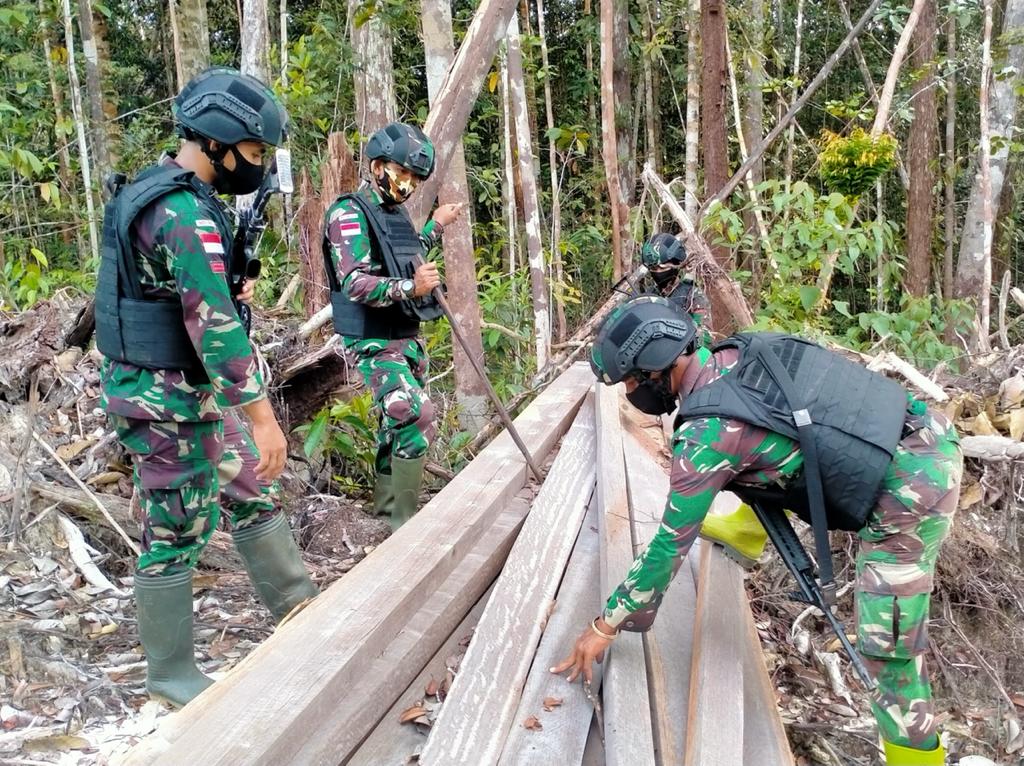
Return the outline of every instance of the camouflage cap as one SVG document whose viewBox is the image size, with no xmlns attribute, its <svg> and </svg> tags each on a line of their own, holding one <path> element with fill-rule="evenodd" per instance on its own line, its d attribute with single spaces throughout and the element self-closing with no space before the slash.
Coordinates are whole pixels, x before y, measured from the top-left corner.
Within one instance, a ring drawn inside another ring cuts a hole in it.
<svg viewBox="0 0 1024 766">
<path fill-rule="evenodd" d="M 591 349 L 591 367 L 597 377 L 607 385 L 616 384 L 635 372 L 651 372 L 665 370 L 682 354 L 692 352 L 696 346 L 697 330 L 691 318 L 669 301 L 658 296 L 644 295 L 632 299 L 612 311 L 601 327 Z"/>
</svg>

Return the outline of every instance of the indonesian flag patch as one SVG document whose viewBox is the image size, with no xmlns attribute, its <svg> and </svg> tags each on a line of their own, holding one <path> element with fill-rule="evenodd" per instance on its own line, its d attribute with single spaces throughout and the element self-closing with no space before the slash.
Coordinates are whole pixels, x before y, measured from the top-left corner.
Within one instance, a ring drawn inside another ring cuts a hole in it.
<svg viewBox="0 0 1024 766">
<path fill-rule="evenodd" d="M 340 227 L 340 232 L 343 237 L 349 237 L 358 235 L 362 233 L 361 225 L 359 221 L 359 213 L 355 212 L 349 212 L 341 215 L 338 219 Z"/>
<path fill-rule="evenodd" d="M 195 222 L 199 229 L 197 233 L 209 260 L 211 269 L 215 274 L 224 274 L 226 269 L 223 257 L 225 252 L 221 235 L 216 229 L 215 223 L 211 220 L 202 219 Z M 209 232 L 203 229 L 210 229 Z"/>
</svg>

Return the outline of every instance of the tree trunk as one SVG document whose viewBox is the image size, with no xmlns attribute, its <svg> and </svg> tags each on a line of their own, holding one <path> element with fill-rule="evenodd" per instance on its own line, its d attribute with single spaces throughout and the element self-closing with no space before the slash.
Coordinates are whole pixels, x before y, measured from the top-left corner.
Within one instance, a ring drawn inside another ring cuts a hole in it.
<svg viewBox="0 0 1024 766">
<path fill-rule="evenodd" d="M 618 282 L 625 272 L 624 236 L 628 211 L 620 182 L 618 140 L 616 123 L 613 32 L 614 28 L 614 0 L 601 0 L 601 80 L 602 124 L 602 154 L 608 190 L 612 225 L 613 279 Z"/>
<path fill-rule="evenodd" d="M 472 353 L 483 365 L 484 357 L 480 327 L 481 311 L 477 295 L 477 285 L 471 221 L 472 203 L 469 192 L 463 147 L 460 142 L 456 147 L 439 195 L 441 204 L 458 203 L 464 205 L 464 212 L 457 220 L 445 228 L 443 244 L 448 303 L 472 349 Z M 433 100 L 442 86 L 454 55 L 451 6 L 447 0 L 422 0 L 422 20 L 429 99 Z M 457 400 L 460 406 L 460 427 L 471 432 L 479 431 L 486 419 L 488 404 L 486 387 L 475 372 L 470 358 L 459 343 L 453 342 L 453 358 Z"/>
<path fill-rule="evenodd" d="M 955 262 L 954 257 L 956 230 L 955 190 L 956 168 L 956 147 L 955 143 L 957 83 L 956 70 L 955 66 L 949 66 L 946 82 L 944 181 L 945 212 L 944 217 L 945 247 L 943 266 L 943 298 L 948 301 L 954 297 L 953 280 Z M 956 14 L 950 14 L 947 23 L 947 64 L 956 62 Z M 947 342 L 952 342 L 952 326 L 947 326 Z"/>
<path fill-rule="evenodd" d="M 592 38 L 588 35 L 586 40 L 585 55 L 588 89 L 588 105 L 589 127 L 591 135 L 596 135 L 600 128 L 597 118 L 597 111 L 594 91 L 597 86 L 598 79 L 595 75 Z M 589 18 L 592 14 L 592 0 L 584 0 L 584 15 Z M 598 158 L 598 142 L 591 140 L 591 146 L 596 162 Z"/>
<path fill-rule="evenodd" d="M 660 168 L 660 150 L 656 136 L 656 108 L 652 59 L 654 54 L 649 51 L 642 58 L 644 98 L 645 143 L 645 154 L 646 160 L 658 173 Z M 642 6 L 645 40 L 649 46 L 653 41 L 654 25 L 649 0 L 645 0 Z"/>
<path fill-rule="evenodd" d="M 982 112 L 984 131 L 979 156 L 980 171 L 972 190 L 962 231 L 955 283 L 956 297 L 974 299 L 979 309 L 979 326 L 977 343 L 987 342 L 988 330 L 989 297 L 991 289 L 991 221 L 998 212 L 991 207 L 1001 194 L 1008 159 L 1009 141 L 1013 131 L 1017 100 L 1014 77 L 995 79 L 991 85 L 983 80 L 982 97 L 990 102 L 989 107 Z M 1008 0 L 1004 16 L 1004 30 L 1017 30 L 1024 25 L 1024 0 Z M 996 64 L 999 71 L 1011 66 L 1019 72 L 1024 66 L 1024 44 L 1018 41 L 1008 46 L 1004 59 Z M 995 150 L 989 152 L 989 137 L 994 135 L 1006 138 Z M 986 8 L 986 17 L 991 13 L 991 7 Z"/>
<path fill-rule="evenodd" d="M 545 14 L 543 0 L 537 0 L 538 31 L 540 38 L 542 62 L 545 74 L 544 79 L 544 89 L 546 120 L 548 135 L 548 147 L 551 194 L 551 217 L 550 250 L 555 290 L 554 300 L 556 312 L 555 337 L 559 343 L 564 341 L 567 332 L 565 308 L 561 293 L 561 286 L 564 278 L 560 244 L 561 220 L 559 166 L 556 142 L 553 132 L 555 125 L 551 84 L 552 73 L 550 69 L 546 39 Z"/>
<path fill-rule="evenodd" d="M 994 195 L 992 179 L 990 102 L 992 67 L 991 45 L 993 21 L 993 0 L 983 0 L 984 10 L 984 24 L 981 80 L 979 101 L 980 121 L 980 193 L 982 205 L 982 218 L 981 287 L 976 332 L 977 337 L 972 339 L 972 345 L 983 351 L 988 350 L 991 311 L 992 249 L 994 222 Z"/>
<path fill-rule="evenodd" d="M 798 0 L 796 21 L 793 66 L 793 78 L 799 77 L 802 48 L 803 22 L 804 0 Z M 784 161 L 784 187 L 787 193 L 789 192 L 792 176 L 793 159 L 795 136 L 795 123 L 791 123 L 787 132 L 786 150 Z"/>
<path fill-rule="evenodd" d="M 77 185 L 71 171 L 70 153 L 66 137 L 62 135 L 55 135 L 58 145 L 58 158 L 59 176 L 64 194 L 70 202 L 71 215 L 74 226 L 74 234 L 79 252 L 85 252 L 85 247 L 77 198 Z M 38 0 L 38 6 L 41 28 L 40 32 L 43 38 L 44 57 L 46 61 L 56 123 L 62 125 L 65 121 L 62 93 L 57 78 L 52 52 L 50 20 L 47 18 L 44 0 Z M 64 237 L 65 243 L 70 244 L 70 232 Z"/>
<path fill-rule="evenodd" d="M 520 173 L 523 187 L 524 217 L 531 281 L 531 293 L 533 305 L 536 369 L 541 370 L 546 364 L 550 354 L 551 328 L 548 289 L 542 245 L 539 197 L 534 172 L 532 137 L 530 132 L 518 24 L 518 20 L 514 15 L 508 27 L 508 68 L 513 115 L 516 131 Z"/>
<path fill-rule="evenodd" d="M 629 118 L 633 113 L 633 104 L 629 45 L 630 33 L 628 0 L 612 0 L 612 59 L 617 137 L 618 173 L 622 202 L 628 206 L 633 203 L 636 178 L 636 147 Z M 628 245 L 624 238 L 623 245 L 623 255 L 628 259 L 630 255 Z M 630 269 L 629 263 L 624 263 L 624 269 Z M 628 229 L 623 225 L 623 237 Z"/>
<path fill-rule="evenodd" d="M 80 98 L 80 86 L 75 61 L 75 52 L 73 26 L 70 0 L 62 0 L 64 20 L 65 41 L 73 118 L 76 125 L 79 153 L 80 166 L 86 203 L 91 255 L 97 264 L 99 257 L 99 243 L 96 210 L 93 197 L 90 161 L 86 136 L 86 120 Z"/>
<path fill-rule="evenodd" d="M 915 296 L 927 295 L 931 283 L 932 243 L 934 208 L 935 169 L 938 159 L 937 125 L 938 117 L 934 70 L 937 48 L 937 0 L 926 0 L 915 32 L 911 63 L 914 70 L 924 72 L 917 82 L 917 92 L 913 95 L 914 117 L 909 133 L 908 150 L 910 185 L 907 207 L 907 227 L 906 231 L 908 264 L 904 286 L 906 291 Z"/>
<path fill-rule="evenodd" d="M 434 102 L 423 128 L 434 144 L 436 155 L 436 165 L 434 174 L 421 185 L 406 206 L 415 222 L 422 225 L 432 207 L 452 153 L 460 141 L 485 77 L 491 67 L 499 43 L 504 37 L 516 7 L 515 0 L 481 0 L 442 88 Z"/>
<path fill-rule="evenodd" d="M 373 133 L 398 118 L 395 92 L 392 57 L 392 46 L 390 33 L 381 14 L 376 12 L 367 20 L 356 18 L 360 8 L 365 9 L 367 5 L 361 0 L 349 0 L 351 41 L 355 59 L 356 126 L 364 141 Z"/>
<path fill-rule="evenodd" d="M 85 62 L 86 86 L 91 124 L 90 136 L 93 160 L 97 177 L 100 182 L 108 176 L 112 167 L 108 147 L 107 133 L 105 127 L 106 122 L 103 106 L 104 99 L 96 39 L 93 23 L 93 12 L 91 0 L 78 0 L 78 19 Z"/>
<path fill-rule="evenodd" d="M 503 48 L 499 55 L 500 94 L 502 107 L 501 117 L 502 131 L 503 169 L 502 197 L 506 224 L 507 254 L 507 272 L 511 278 L 518 269 L 517 254 L 519 242 L 517 221 L 518 221 L 516 186 L 517 175 L 514 156 L 515 132 L 512 117 L 511 99 L 507 60 L 507 48 Z"/>
<path fill-rule="evenodd" d="M 169 0 L 169 11 L 173 36 L 177 81 L 177 86 L 179 90 L 196 75 L 210 66 L 210 55 L 206 0 Z"/>
<path fill-rule="evenodd" d="M 701 125 L 701 143 L 703 147 L 703 164 L 705 176 L 704 189 L 705 199 L 709 198 L 721 189 L 729 179 L 729 167 L 727 137 L 728 131 L 726 96 L 727 73 L 726 56 L 726 8 L 723 0 L 701 0 L 701 38 L 703 47 Z M 730 271 L 734 266 L 731 250 L 724 247 L 713 247 L 712 251 L 716 260 L 723 269 Z"/>
<path fill-rule="evenodd" d="M 737 125 L 742 125 L 742 134 L 745 140 L 741 159 L 745 160 L 749 155 L 749 148 L 758 144 L 763 136 L 764 126 L 764 96 L 762 88 L 765 80 L 764 62 L 765 54 L 765 0 L 750 0 L 750 12 L 748 32 L 750 45 L 749 58 L 745 63 L 746 75 L 745 80 L 746 102 L 741 121 L 737 116 Z M 756 209 L 753 213 L 749 211 L 744 213 L 745 230 L 758 232 L 758 237 L 755 241 L 750 258 L 750 268 L 754 289 L 753 294 L 756 306 L 759 300 L 762 271 L 761 255 L 762 241 L 766 242 L 763 217 Z M 756 193 L 753 189 L 764 180 L 764 164 L 762 159 L 754 165 L 748 178 L 748 188 L 752 200 L 756 202 Z M 735 61 L 730 61 L 730 77 L 735 70 Z"/>
<path fill-rule="evenodd" d="M 270 83 L 269 49 L 270 39 L 268 20 L 267 0 L 242 0 L 241 39 L 241 63 L 240 70 L 244 73 L 256 77 L 265 83 Z"/>
<path fill-rule="evenodd" d="M 693 221 L 697 221 L 700 202 L 699 178 L 698 174 L 700 145 L 700 74 L 701 70 L 700 57 L 700 0 L 689 0 L 687 7 L 687 73 L 685 139 L 685 174 L 684 181 L 687 192 L 685 199 L 685 214 Z"/>
</svg>

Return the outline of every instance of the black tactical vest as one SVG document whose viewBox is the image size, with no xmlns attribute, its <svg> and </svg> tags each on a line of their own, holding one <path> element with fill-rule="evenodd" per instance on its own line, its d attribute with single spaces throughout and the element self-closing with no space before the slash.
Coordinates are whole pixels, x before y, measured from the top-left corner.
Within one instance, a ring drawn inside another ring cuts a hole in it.
<svg viewBox="0 0 1024 766">
<path fill-rule="evenodd" d="M 800 441 L 793 413 L 781 388 L 760 355 L 765 351 L 772 350 L 792 378 L 796 392 L 811 415 L 829 529 L 860 530 L 875 503 L 883 479 L 903 432 L 908 398 L 905 390 L 899 384 L 806 340 L 781 333 L 736 334 L 716 345 L 713 350 L 736 348 L 741 352 L 737 365 L 724 376 L 682 398 L 677 424 L 684 420 L 708 417 L 733 418 Z M 791 510 L 810 524 L 810 514 L 805 477 L 802 471 L 786 490 L 734 484 L 728 488 L 750 504 L 755 501 L 770 507 Z"/>
<path fill-rule="evenodd" d="M 444 312 L 432 296 L 398 301 L 386 307 L 373 307 L 353 301 L 341 289 L 331 257 L 328 233 L 325 227 L 322 248 L 325 268 L 330 290 L 335 333 L 348 337 L 392 339 L 413 337 L 418 334 L 420 322 L 436 319 Z M 385 276 L 393 278 L 413 279 L 418 260 L 423 256 L 423 245 L 406 211 L 399 206 L 386 206 L 369 201 L 363 194 L 358 192 L 342 195 L 338 200 L 348 199 L 356 203 L 367 219 L 372 248 L 382 261 Z"/>
<path fill-rule="evenodd" d="M 210 194 L 209 188 L 195 177 L 194 173 L 174 165 L 156 165 L 141 172 L 132 183 L 117 188 L 105 207 L 101 256 L 95 299 L 97 347 L 106 357 L 147 369 L 181 370 L 193 374 L 197 383 L 208 379 L 185 327 L 180 297 L 169 299 L 147 299 L 144 295 L 131 240 L 131 226 L 141 212 L 154 201 L 178 189 L 189 189 L 204 201 L 203 208 L 216 223 L 223 242 L 229 245 L 232 240 L 231 227 L 226 215 L 215 199 L 205 200 Z M 225 253 L 225 275 L 229 271 Z"/>
</svg>

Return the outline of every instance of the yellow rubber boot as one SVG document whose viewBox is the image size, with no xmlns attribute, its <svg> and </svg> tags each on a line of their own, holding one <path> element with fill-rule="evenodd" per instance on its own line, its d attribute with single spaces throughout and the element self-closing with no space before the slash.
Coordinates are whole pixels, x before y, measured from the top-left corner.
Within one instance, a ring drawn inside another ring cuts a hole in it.
<svg viewBox="0 0 1024 766">
<path fill-rule="evenodd" d="M 742 503 L 733 513 L 726 515 L 706 515 L 698 535 L 706 540 L 722 545 L 728 556 L 746 568 L 753 567 L 764 551 L 767 540 L 767 534 L 751 507 Z"/>
<path fill-rule="evenodd" d="M 932 750 L 921 750 L 897 745 L 883 740 L 887 766 L 945 766 L 945 752 L 941 742 Z"/>
</svg>

